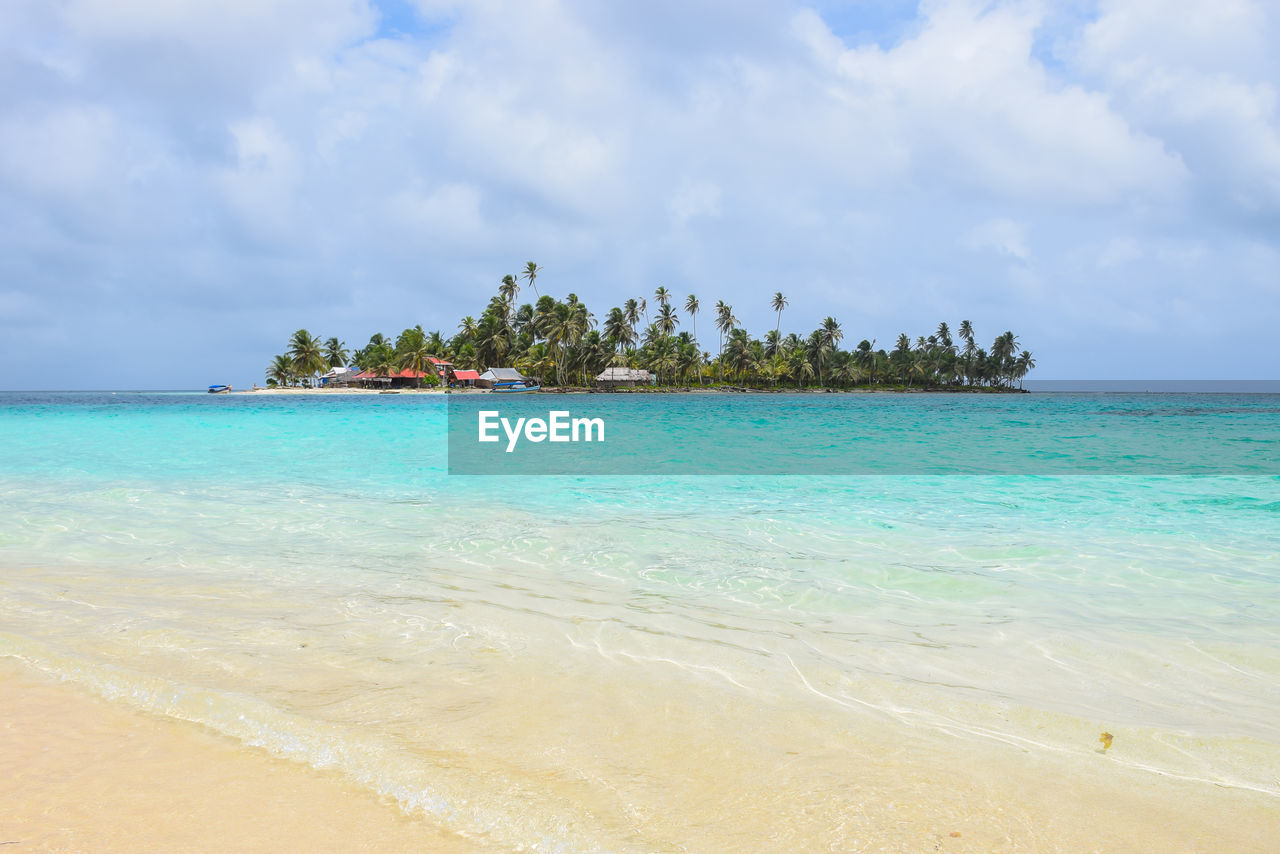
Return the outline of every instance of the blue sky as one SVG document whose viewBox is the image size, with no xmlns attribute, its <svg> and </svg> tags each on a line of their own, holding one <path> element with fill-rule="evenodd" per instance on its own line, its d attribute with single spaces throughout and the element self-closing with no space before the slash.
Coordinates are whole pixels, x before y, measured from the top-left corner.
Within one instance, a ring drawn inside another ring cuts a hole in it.
<svg viewBox="0 0 1280 854">
<path fill-rule="evenodd" d="M 1280 60 L 1280 9 L 1264 0 L 1043 2 L 716 0 L 622 4 L 563 0 L 383 0 L 12 0 L 0 7 L 0 346 L 8 388 L 185 388 L 220 382 L 249 386 L 297 327 L 353 344 L 415 324 L 452 333 L 461 315 L 478 313 L 502 276 L 536 259 L 546 291 L 578 294 L 597 312 L 658 287 L 728 303 L 756 335 L 773 327 L 768 298 L 779 289 L 791 299 L 782 326 L 807 333 L 828 313 L 840 319 L 848 342 L 927 333 L 941 321 L 972 320 L 983 341 L 1011 328 L 1038 358 L 1037 378 L 1277 378 L 1272 332 L 1280 315 Z"/>
</svg>

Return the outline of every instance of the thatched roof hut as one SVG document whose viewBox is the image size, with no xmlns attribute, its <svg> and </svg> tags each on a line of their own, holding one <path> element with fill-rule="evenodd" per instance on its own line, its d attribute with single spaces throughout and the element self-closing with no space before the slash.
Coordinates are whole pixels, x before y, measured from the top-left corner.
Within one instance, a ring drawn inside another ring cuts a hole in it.
<svg viewBox="0 0 1280 854">
<path fill-rule="evenodd" d="M 623 367 L 609 367 L 595 378 L 597 386 L 608 388 L 633 387 L 640 385 L 650 385 L 654 383 L 655 379 L 654 375 L 646 370 Z"/>
</svg>

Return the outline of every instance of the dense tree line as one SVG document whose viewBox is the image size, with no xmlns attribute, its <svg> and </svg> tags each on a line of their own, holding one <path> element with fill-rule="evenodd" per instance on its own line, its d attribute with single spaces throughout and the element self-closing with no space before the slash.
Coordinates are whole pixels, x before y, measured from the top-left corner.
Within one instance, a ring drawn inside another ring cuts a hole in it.
<svg viewBox="0 0 1280 854">
<path fill-rule="evenodd" d="M 519 275 L 506 275 L 479 317 L 465 316 L 451 337 L 416 326 L 403 331 L 393 340 L 376 333 L 365 346 L 352 352 L 337 337 L 322 341 L 303 328 L 293 334 L 286 353 L 275 357 L 266 372 L 269 385 L 309 384 L 330 368 L 349 365 L 381 375 L 409 369 L 428 373 L 427 384 L 434 384 L 429 357 L 443 358 L 462 370 L 509 365 L 548 384 L 586 386 L 609 365 L 648 369 L 662 386 L 730 385 L 763 388 L 917 387 L 922 388 L 1014 388 L 1036 364 L 1011 331 L 997 336 L 988 348 L 978 346 L 972 324 L 964 319 L 954 331 L 943 321 L 929 335 L 899 335 L 892 349 L 877 348 L 875 340 L 863 340 L 846 351 L 840 348 L 846 337 L 839 322 L 828 315 L 810 334 L 781 333 L 782 316 L 789 303 L 780 291 L 769 303 L 776 316 L 775 328 L 757 339 L 742 328 L 730 305 L 719 300 L 711 310 L 717 350 L 704 350 L 697 336 L 697 319 L 703 308 L 697 295 L 686 295 L 681 308 L 665 286 L 654 290 L 652 312 L 646 298 L 630 299 L 610 309 L 600 322 L 572 292 L 562 300 L 538 293 L 536 282 L 541 267 L 530 261 Z M 535 302 L 518 304 L 522 281 L 534 292 Z M 689 329 L 680 329 L 683 314 Z"/>
</svg>

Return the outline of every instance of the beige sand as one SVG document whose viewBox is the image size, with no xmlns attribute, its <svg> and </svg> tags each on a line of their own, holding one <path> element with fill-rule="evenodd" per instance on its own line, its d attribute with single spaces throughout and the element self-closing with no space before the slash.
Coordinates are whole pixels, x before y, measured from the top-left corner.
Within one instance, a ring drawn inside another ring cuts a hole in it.
<svg viewBox="0 0 1280 854">
<path fill-rule="evenodd" d="M 603 844 L 628 849 L 710 851 L 1171 852 L 1275 852 L 1280 808 L 1273 796 L 1136 773 L 1101 755 L 1084 763 L 973 745 L 922 742 L 883 731 L 837 732 L 801 713 L 771 722 L 789 733 L 787 749 L 752 739 L 764 707 L 723 708 L 703 720 L 685 717 L 649 720 L 650 733 L 631 734 L 651 745 L 650 766 L 664 771 L 661 777 L 610 780 L 610 757 L 586 758 L 579 778 L 549 771 L 535 776 L 550 794 L 576 802 L 605 829 Z M 462 839 L 326 774 L 271 757 L 191 724 L 131 712 L 0 658 L 0 841 L 7 851 L 492 851 L 480 840 Z M 494 698 L 488 711 L 501 718 L 527 716 L 525 752 L 549 755 L 568 733 L 556 734 L 556 722 L 527 711 L 540 705 L 536 683 L 522 686 L 522 711 Z M 601 713 L 575 723 L 586 728 L 630 717 L 605 692 L 599 696 Z M 501 777 L 502 757 L 476 756 L 473 765 Z M 609 797 L 624 790 L 632 816 L 618 814 Z M 601 744 L 598 733 L 577 732 L 590 743 Z M 502 756 L 522 752 L 510 744 Z"/>
<path fill-rule="evenodd" d="M 274 758 L 193 725 L 132 712 L 66 685 L 54 682 L 8 658 L 0 657 L 0 850 L 10 854 L 40 851 L 127 852 L 235 851 L 240 852 L 465 852 L 485 849 L 418 818 L 407 817 L 396 806 L 343 782 L 340 777 Z"/>
</svg>

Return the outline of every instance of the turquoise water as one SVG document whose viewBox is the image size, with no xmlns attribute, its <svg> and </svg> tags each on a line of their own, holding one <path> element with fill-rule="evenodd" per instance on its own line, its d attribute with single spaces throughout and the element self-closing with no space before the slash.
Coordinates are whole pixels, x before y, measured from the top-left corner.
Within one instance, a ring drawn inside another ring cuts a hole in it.
<svg viewBox="0 0 1280 854">
<path fill-rule="evenodd" d="M 449 476 L 446 399 L 427 395 L 331 397 L 0 393 L 0 652 L 150 711 L 194 720 L 283 756 L 344 771 L 354 780 L 498 844 L 579 850 L 625 847 L 611 825 L 565 798 L 537 798 L 541 777 L 512 768 L 480 776 L 459 770 L 492 751 L 520 754 L 544 717 L 580 721 L 606 689 L 614 714 L 646 718 L 656 685 L 715 707 L 745 698 L 780 708 L 812 708 L 835 729 L 870 718 L 946 739 L 1007 744 L 1058 755 L 1091 755 L 1099 728 L 1123 735 L 1113 756 L 1154 774 L 1277 794 L 1280 692 L 1280 480 L 1274 469 L 1280 398 L 1272 395 L 825 396 L 807 399 L 647 397 L 649 411 L 714 406 L 745 423 L 773 423 L 788 406 L 818 407 L 829 424 L 891 418 L 913 424 L 886 453 L 912 454 L 1018 423 L 1098 435 L 1102 419 L 1152 423 L 1215 472 L 1211 436 L 1221 436 L 1231 475 L 1189 476 L 1154 466 L 1143 474 L 1062 473 L 974 474 L 903 473 L 871 476 Z M 583 725 L 548 768 L 576 778 L 621 734 Z M 515 697 L 539 698 L 536 720 Z"/>
</svg>

